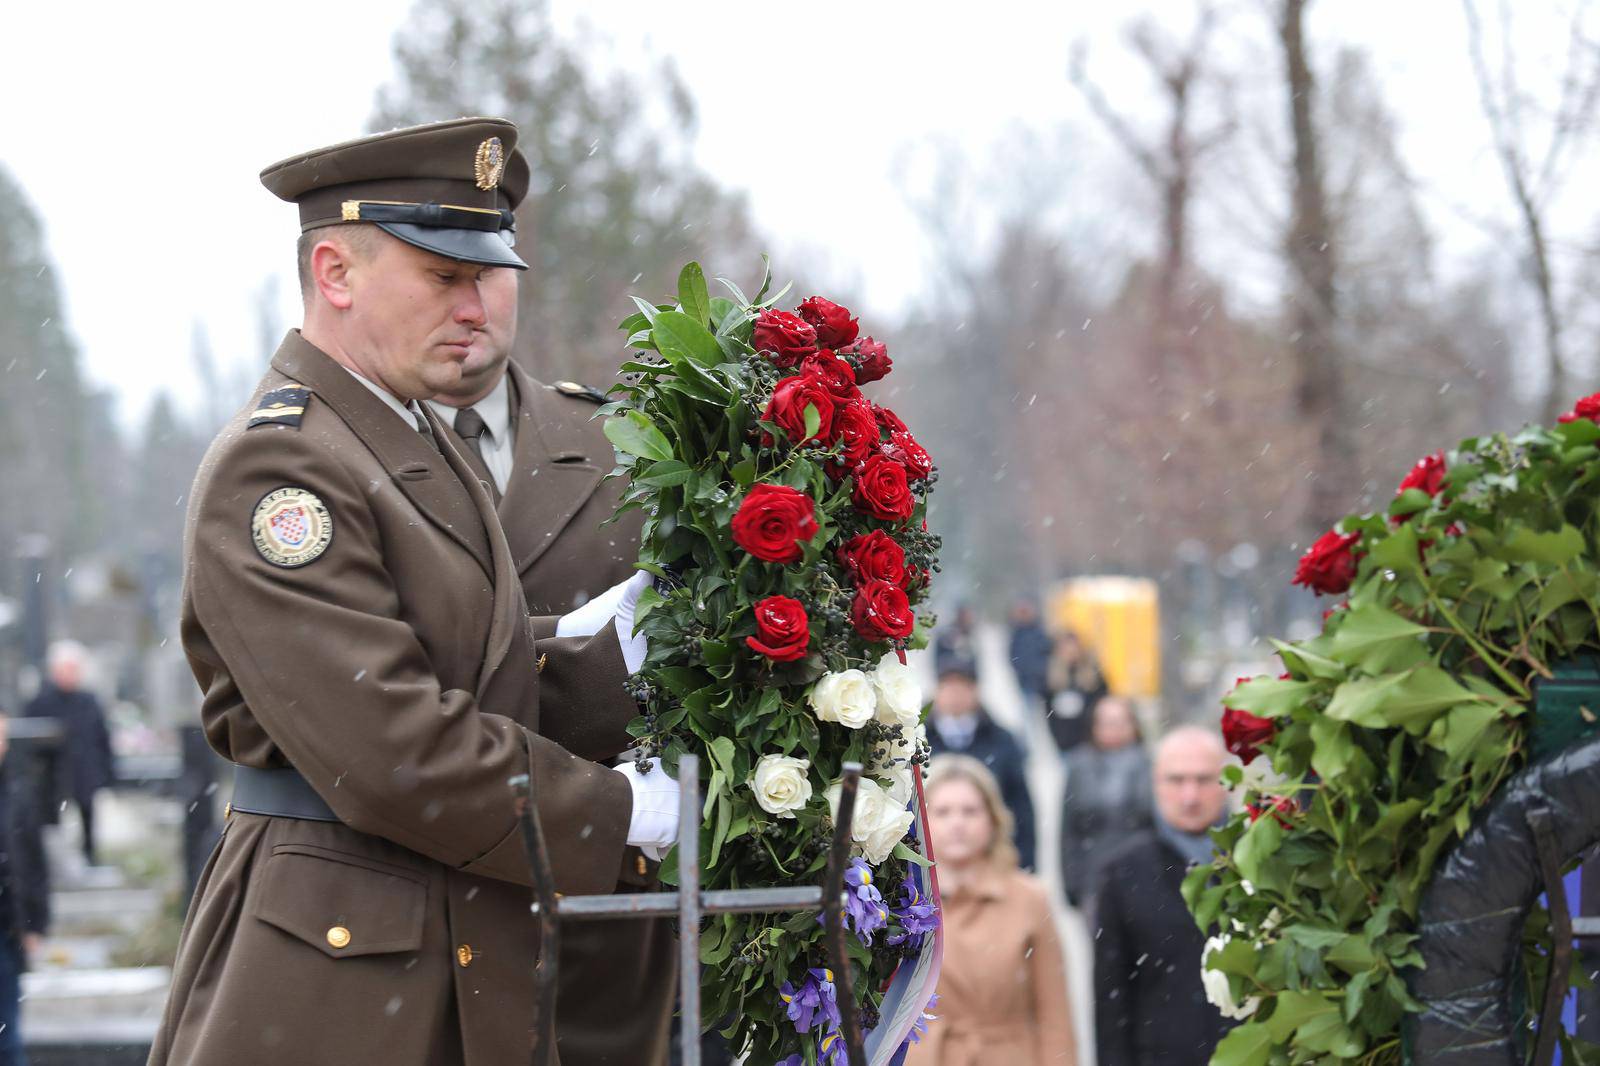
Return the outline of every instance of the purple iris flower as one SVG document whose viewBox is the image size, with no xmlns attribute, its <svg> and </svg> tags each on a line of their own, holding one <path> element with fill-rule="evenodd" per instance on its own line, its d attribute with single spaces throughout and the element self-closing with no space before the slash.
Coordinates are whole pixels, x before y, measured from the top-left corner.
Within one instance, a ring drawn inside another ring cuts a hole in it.
<svg viewBox="0 0 1600 1066">
<path fill-rule="evenodd" d="M 870 868 L 862 858 L 853 859 L 845 875 L 845 923 L 864 944 L 871 945 L 874 933 L 886 926 L 889 915 Z M 817 922 L 824 925 L 824 916 L 819 913 Z"/>
<path fill-rule="evenodd" d="M 900 902 L 890 908 L 890 912 L 900 925 L 901 932 L 889 935 L 887 944 L 897 945 L 903 942 L 909 942 L 913 950 L 920 950 L 923 936 L 934 931 L 939 927 L 940 919 L 937 905 L 929 898 L 923 895 L 911 880 L 903 882 Z"/>
<path fill-rule="evenodd" d="M 846 1042 L 840 1029 L 832 1029 L 819 1036 L 818 1055 L 818 1066 L 847 1066 L 849 1060 Z"/>
<path fill-rule="evenodd" d="M 807 975 L 797 991 L 790 982 L 784 982 L 780 989 L 780 997 L 787 1006 L 786 1015 L 792 1021 L 797 1032 L 806 1033 L 811 1029 L 819 1015 L 828 1029 L 836 1029 L 840 1022 L 832 971 L 825 968 L 812 968 L 807 971 Z"/>
</svg>

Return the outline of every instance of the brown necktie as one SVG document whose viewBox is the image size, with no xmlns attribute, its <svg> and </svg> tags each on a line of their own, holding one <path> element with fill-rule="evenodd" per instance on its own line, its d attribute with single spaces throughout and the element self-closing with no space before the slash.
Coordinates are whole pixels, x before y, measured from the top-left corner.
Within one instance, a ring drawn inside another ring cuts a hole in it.
<svg viewBox="0 0 1600 1066">
<path fill-rule="evenodd" d="M 431 427 L 424 414 L 415 410 L 414 415 L 419 433 L 426 441 L 430 448 L 437 452 L 439 451 L 439 446 Z"/>
<path fill-rule="evenodd" d="M 470 407 L 456 411 L 454 422 L 454 429 L 465 442 L 480 462 L 484 462 L 482 446 L 482 437 L 487 431 L 486 422 L 475 409 Z"/>
<path fill-rule="evenodd" d="M 457 410 L 454 420 L 454 429 L 477 459 L 483 471 L 489 475 L 486 483 L 496 504 L 501 500 L 501 493 L 490 472 L 483 453 L 483 438 L 488 432 L 485 420 L 473 407 Z"/>
</svg>

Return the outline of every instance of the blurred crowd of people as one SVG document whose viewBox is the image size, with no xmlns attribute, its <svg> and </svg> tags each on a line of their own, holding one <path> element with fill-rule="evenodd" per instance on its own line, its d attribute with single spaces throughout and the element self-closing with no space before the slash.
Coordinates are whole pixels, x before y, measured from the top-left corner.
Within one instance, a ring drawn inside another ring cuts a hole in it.
<svg viewBox="0 0 1600 1066">
<path fill-rule="evenodd" d="M 1076 632 L 1049 630 L 1034 603 L 1018 603 L 1010 614 L 1008 654 L 1014 679 L 1032 721 L 1020 736 L 995 720 L 980 699 L 978 619 L 971 607 L 962 607 L 938 630 L 933 647 L 937 683 L 926 729 L 933 754 L 924 791 L 945 913 L 945 949 L 937 1023 L 907 1061 L 912 1066 L 964 1066 L 992 1062 L 1052 1064 L 1077 1062 L 1067 972 L 1055 913 L 1062 904 L 1083 916 L 1092 957 L 1092 1044 L 1098 1066 L 1149 1066 L 1207 1061 L 1228 1025 L 1207 999 L 1200 975 L 1204 939 L 1180 896 L 1188 869 L 1211 859 L 1210 831 L 1226 818 L 1228 797 L 1220 778 L 1228 755 L 1217 732 L 1188 724 L 1147 739 L 1137 701 L 1114 690 L 1090 646 Z M 1034 755 L 1059 760 L 1064 781 L 1059 799 L 1058 900 L 1039 868 L 1038 803 L 1057 799 L 1031 794 L 1028 773 L 1028 733 L 1047 733 L 1055 750 Z"/>
</svg>

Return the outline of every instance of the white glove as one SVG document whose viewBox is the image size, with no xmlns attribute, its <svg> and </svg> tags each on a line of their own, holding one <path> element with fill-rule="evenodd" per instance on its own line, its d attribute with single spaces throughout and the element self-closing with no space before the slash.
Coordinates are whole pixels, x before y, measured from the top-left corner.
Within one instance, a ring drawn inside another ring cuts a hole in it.
<svg viewBox="0 0 1600 1066">
<path fill-rule="evenodd" d="M 595 634 L 609 621 L 613 621 L 627 669 L 631 672 L 637 671 L 644 663 L 648 648 L 644 636 L 633 634 L 635 610 L 642 591 L 651 585 L 653 578 L 648 572 L 639 571 L 627 580 L 608 589 L 557 620 L 556 637 L 589 636 Z"/>
<path fill-rule="evenodd" d="M 639 847 L 651 861 L 658 861 L 677 840 L 680 811 L 680 788 L 677 782 L 663 770 L 658 759 L 649 759 L 647 772 L 641 775 L 634 761 L 612 768 L 627 777 L 633 793 L 633 804 L 627 840 L 628 845 Z"/>
</svg>

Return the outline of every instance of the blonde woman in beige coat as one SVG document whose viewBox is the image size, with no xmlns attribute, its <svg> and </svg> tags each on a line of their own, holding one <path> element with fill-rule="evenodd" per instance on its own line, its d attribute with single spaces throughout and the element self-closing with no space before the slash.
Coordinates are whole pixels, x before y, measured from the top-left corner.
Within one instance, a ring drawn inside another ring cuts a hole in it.
<svg viewBox="0 0 1600 1066">
<path fill-rule="evenodd" d="M 1075 1047 L 1062 953 L 1046 888 L 1035 877 L 1019 871 L 1010 831 L 1011 816 L 1000 799 L 998 786 L 991 772 L 975 758 L 950 754 L 933 759 L 926 787 L 929 829 L 942 898 L 945 943 L 936 1016 L 920 1043 L 912 1046 L 905 1066 L 977 1066 L 1004 1062 L 1008 1066 L 1076 1066 Z"/>
</svg>

